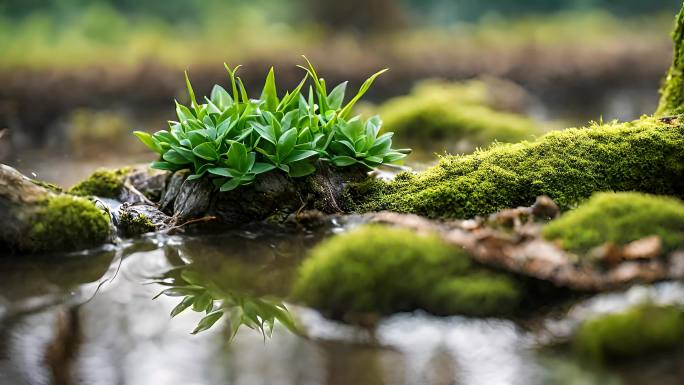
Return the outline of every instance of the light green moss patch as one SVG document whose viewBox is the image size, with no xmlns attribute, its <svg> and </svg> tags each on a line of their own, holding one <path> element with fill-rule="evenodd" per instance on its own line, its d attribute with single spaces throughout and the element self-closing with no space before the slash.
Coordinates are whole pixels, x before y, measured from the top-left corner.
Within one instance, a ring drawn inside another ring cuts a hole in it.
<svg viewBox="0 0 684 385">
<path fill-rule="evenodd" d="M 563 209 L 570 208 L 597 191 L 639 191 L 657 194 L 681 196 L 684 192 L 684 126 L 679 119 L 664 123 L 655 118 L 646 118 L 628 123 L 593 124 L 589 127 L 550 132 L 534 142 L 523 142 L 509 145 L 499 144 L 466 156 L 446 156 L 441 158 L 439 164 L 417 175 L 401 174 L 392 182 L 369 182 L 359 185 L 350 185 L 348 191 L 349 205 L 359 211 L 389 210 L 415 213 L 433 218 L 467 218 L 492 213 L 505 208 L 531 205 L 539 195 L 548 195 Z"/>
<path fill-rule="evenodd" d="M 384 314 L 421 309 L 438 314 L 492 315 L 505 315 L 515 309 L 521 298 L 521 292 L 516 283 L 506 274 L 487 271 L 474 265 L 462 250 L 445 244 L 435 236 L 422 236 L 407 230 L 372 225 L 368 225 L 332 238 L 318 245 L 301 267 L 293 289 L 294 297 L 305 304 L 314 307 L 335 318 L 343 318 L 348 314 L 370 313 Z"/>
<path fill-rule="evenodd" d="M 669 350 L 678 347 L 684 346 L 684 309 L 673 306 L 660 306 L 648 304 L 636 306 L 621 313 L 604 315 L 584 322 L 577 331 L 573 343 L 576 352 L 585 358 L 596 361 L 608 361 L 641 356 L 650 353 Z"/>
<path fill-rule="evenodd" d="M 81 196 L 95 196 L 109 198 L 117 198 L 123 186 L 123 180 L 128 168 L 124 168 L 113 171 L 105 169 L 99 169 L 86 179 L 73 186 L 69 191 L 70 194 Z"/>
<path fill-rule="evenodd" d="M 564 214 L 560 218 L 549 223 L 543 230 L 544 237 L 550 240 L 558 240 L 563 248 L 577 252 L 583 253 L 596 246 L 609 242 L 621 245 L 652 235 L 658 235 L 663 241 L 664 251 L 668 251 L 684 246 L 684 203 L 678 199 L 631 192 L 621 193 L 598 193 L 577 208 Z"/>
<path fill-rule="evenodd" d="M 684 114 L 684 10 L 683 8 L 677 16 L 675 29 L 672 35 L 674 46 L 673 61 L 660 90 L 661 96 L 657 110 L 656 115 L 661 116 Z"/>
<path fill-rule="evenodd" d="M 41 210 L 35 215 L 28 237 L 27 248 L 34 252 L 70 251 L 83 249 L 106 243 L 109 237 L 109 219 L 106 213 L 96 207 L 93 203 L 86 199 L 67 195 L 57 195 L 49 199 Z"/>
<path fill-rule="evenodd" d="M 515 142 L 525 139 L 530 139 L 541 132 L 539 125 L 532 120 L 515 113 L 498 111 L 487 105 L 486 86 L 480 82 L 473 81 L 461 84 L 455 83 L 448 84 L 430 83 L 417 87 L 411 94 L 391 99 L 378 108 L 378 113 L 383 119 L 385 129 L 395 132 L 398 137 L 424 140 L 447 139 L 464 142 L 472 149 L 486 145 L 495 141 L 506 142 Z"/>
</svg>

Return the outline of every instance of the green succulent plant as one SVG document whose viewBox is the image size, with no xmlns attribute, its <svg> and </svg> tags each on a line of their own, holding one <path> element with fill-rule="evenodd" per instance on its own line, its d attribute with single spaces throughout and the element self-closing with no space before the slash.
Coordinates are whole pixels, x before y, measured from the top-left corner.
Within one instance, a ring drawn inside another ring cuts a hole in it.
<svg viewBox="0 0 684 385">
<path fill-rule="evenodd" d="M 226 65 L 232 94 L 218 84 L 214 86 L 209 97 L 204 97 L 204 103 L 198 103 L 187 73 L 185 77 L 190 101 L 189 107 L 176 102 L 177 121 L 169 121 L 169 129 L 150 134 L 138 130 L 134 133 L 145 145 L 160 155 L 160 159 L 152 164 L 153 168 L 172 171 L 188 168 L 194 173 L 188 178 L 195 179 L 208 176 L 221 191 L 228 191 L 253 182 L 258 175 L 277 169 L 293 177 L 303 177 L 316 171 L 314 160 L 328 161 L 339 168 L 359 164 L 371 169 L 383 164 L 393 164 L 404 158 L 411 151 L 407 149 L 396 150 L 391 148 L 391 132 L 378 136 L 382 122 L 377 115 L 363 122 L 358 116 L 351 117 L 353 107 L 368 90 L 374 81 L 384 70 L 375 73 L 365 81 L 354 97 L 344 104 L 347 82 L 341 83 L 328 92 L 324 78 L 319 78 L 312 64 L 306 59 L 305 76 L 296 88 L 281 97 L 277 95 L 273 67 L 268 73 L 259 99 L 249 99 L 243 81 L 236 74 L 239 66 L 232 69 Z M 309 78 L 313 79 L 313 86 L 309 85 L 307 98 L 301 93 Z"/>
</svg>

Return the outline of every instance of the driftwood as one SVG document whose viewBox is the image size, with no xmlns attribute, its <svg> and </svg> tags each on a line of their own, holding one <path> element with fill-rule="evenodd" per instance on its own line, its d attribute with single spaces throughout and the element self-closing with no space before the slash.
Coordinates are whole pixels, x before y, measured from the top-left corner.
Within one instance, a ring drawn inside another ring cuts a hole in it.
<svg viewBox="0 0 684 385">
<path fill-rule="evenodd" d="M 553 205 L 549 204 L 550 199 L 543 197 L 538 199 L 535 206 L 506 210 L 486 218 L 462 221 L 440 222 L 427 219 L 416 215 L 385 212 L 366 214 L 367 219 L 371 222 L 388 224 L 410 229 L 419 233 L 436 233 L 446 242 L 463 248 L 478 262 L 491 266 L 553 283 L 558 286 L 580 291 L 604 291 L 622 288 L 637 283 L 649 283 L 662 280 L 684 278 L 684 250 L 675 251 L 665 255 L 660 255 L 659 240 L 651 237 L 636 241 L 621 248 L 609 245 L 596 249 L 594 255 L 579 256 L 561 249 L 557 245 L 542 238 L 539 233 L 542 225 L 538 220 L 555 215 Z"/>
</svg>

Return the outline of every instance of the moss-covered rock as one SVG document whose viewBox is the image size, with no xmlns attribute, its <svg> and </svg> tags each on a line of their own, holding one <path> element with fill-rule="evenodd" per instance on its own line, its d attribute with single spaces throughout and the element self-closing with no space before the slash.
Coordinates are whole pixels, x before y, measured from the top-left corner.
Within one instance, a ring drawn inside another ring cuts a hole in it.
<svg viewBox="0 0 684 385">
<path fill-rule="evenodd" d="M 445 244 L 435 236 L 425 236 L 406 230 L 375 225 L 368 225 L 325 241 L 316 247 L 301 267 L 293 288 L 294 297 L 299 301 L 316 308 L 335 318 L 344 318 L 348 315 L 369 313 L 384 314 L 421 309 L 438 314 L 493 315 L 505 315 L 515 309 L 521 298 L 521 291 L 516 282 L 506 274 L 489 271 L 475 265 L 462 250 Z"/>
<path fill-rule="evenodd" d="M 99 245 L 107 242 L 110 234 L 109 220 L 108 215 L 87 199 L 66 195 L 57 195 L 48 198 L 33 217 L 31 227 L 27 235 L 24 250 L 34 252 L 70 251 L 83 249 Z"/>
<path fill-rule="evenodd" d="M 70 188 L 68 192 L 73 195 L 82 196 L 96 196 L 106 198 L 117 198 L 124 186 L 124 178 L 129 169 L 127 168 L 122 168 L 117 170 L 99 169 L 87 178 Z"/>
<path fill-rule="evenodd" d="M 597 193 L 580 206 L 546 225 L 543 231 L 544 237 L 550 240 L 557 240 L 563 248 L 580 253 L 583 253 L 606 242 L 622 245 L 652 235 L 658 235 L 663 243 L 663 251 L 667 252 L 684 245 L 684 202 L 674 198 L 648 195 L 634 192 L 623 192 L 621 193 Z"/>
<path fill-rule="evenodd" d="M 383 120 L 384 129 L 395 132 L 400 138 L 410 138 L 428 141 L 439 139 L 448 139 L 459 143 L 458 148 L 472 150 L 496 141 L 505 142 L 515 142 L 529 138 L 541 132 L 539 125 L 532 120 L 515 113 L 498 111 L 487 105 L 487 90 L 482 82 L 471 81 L 463 84 L 430 82 L 418 86 L 408 95 L 394 98 L 381 105 L 377 111 Z"/>
<path fill-rule="evenodd" d="M 674 43 L 673 61 L 660 90 L 661 96 L 656 113 L 659 116 L 684 114 L 684 9 L 677 14 L 675 29 L 672 36 Z"/>
<path fill-rule="evenodd" d="M 130 237 L 155 231 L 157 226 L 145 215 L 141 213 L 132 213 L 127 211 L 122 213 L 119 219 L 119 229 L 124 237 Z"/>
<path fill-rule="evenodd" d="M 414 213 L 434 218 L 465 218 L 492 213 L 505 208 L 531 205 L 537 196 L 545 195 L 550 197 L 563 209 L 570 208 L 597 191 L 638 191 L 666 195 L 684 196 L 684 123 L 679 119 L 660 120 L 652 117 L 645 117 L 637 121 L 625 123 L 593 124 L 585 128 L 575 128 L 549 133 L 535 141 L 512 144 L 498 144 L 470 155 L 441 157 L 439 164 L 419 174 L 401 174 L 392 182 L 373 181 L 349 186 L 347 195 L 357 211 L 389 210 Z"/>
<path fill-rule="evenodd" d="M 661 306 L 650 304 L 645 304 L 633 307 L 623 312 L 599 316 L 586 321 L 580 326 L 573 339 L 573 346 L 577 353 L 588 359 L 596 361 L 608 361 L 636 357 L 660 351 L 665 351 L 684 346 L 684 308 L 673 306 Z"/>
</svg>

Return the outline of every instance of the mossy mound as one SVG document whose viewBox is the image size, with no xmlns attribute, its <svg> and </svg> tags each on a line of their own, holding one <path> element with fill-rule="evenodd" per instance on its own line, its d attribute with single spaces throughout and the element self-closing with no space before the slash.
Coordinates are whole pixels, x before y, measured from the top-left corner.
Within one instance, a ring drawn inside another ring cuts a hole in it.
<svg viewBox="0 0 684 385">
<path fill-rule="evenodd" d="M 576 209 L 569 212 L 545 226 L 543 233 L 544 237 L 550 240 L 558 240 L 563 248 L 580 253 L 584 253 L 606 242 L 610 242 L 621 245 L 655 234 L 661 238 L 665 252 L 684 246 L 684 203 L 678 199 L 631 192 L 621 193 L 597 193 Z"/>
<path fill-rule="evenodd" d="M 539 125 L 532 120 L 515 113 L 498 111 L 487 105 L 487 91 L 484 83 L 475 81 L 463 83 L 425 83 L 417 87 L 408 95 L 394 98 L 379 106 L 378 111 L 384 122 L 383 127 L 387 130 L 394 131 L 399 137 L 419 139 L 427 141 L 445 139 L 462 142 L 460 147 L 467 147 L 471 149 L 489 144 L 495 141 L 506 142 L 515 142 L 525 139 L 529 139 L 541 132 Z"/>
<path fill-rule="evenodd" d="M 684 310 L 680 307 L 645 304 L 633 307 L 623 312 L 619 313 L 604 315 L 585 321 L 580 327 L 574 336 L 573 345 L 576 352 L 585 358 L 595 361 L 610 361 L 628 358 L 633 358 L 651 353 L 670 350 L 684 345 Z"/>
<path fill-rule="evenodd" d="M 492 213 L 505 208 L 531 205 L 537 196 L 548 195 L 563 209 L 569 208 L 598 191 L 638 191 L 666 195 L 684 196 L 684 125 L 679 118 L 663 122 L 655 118 L 646 117 L 636 121 L 627 123 L 594 124 L 585 128 L 575 128 L 551 132 L 533 142 L 523 142 L 515 144 L 501 144 L 463 156 L 450 155 L 441 158 L 439 164 L 419 174 L 401 174 L 392 182 L 373 181 L 349 186 L 347 193 L 352 207 L 361 212 L 383 210 L 414 213 L 434 218 L 467 218 Z"/>
<path fill-rule="evenodd" d="M 294 298 L 321 311 L 334 318 L 343 318 L 350 314 L 384 314 L 421 309 L 437 314 L 458 314 L 484 316 L 505 315 L 515 310 L 521 299 L 521 291 L 516 282 L 507 274 L 489 271 L 474 265 L 463 251 L 445 244 L 435 236 L 423 236 L 407 230 L 372 225 L 368 225 L 332 238 L 318 245 L 301 267 L 293 288 Z"/>
<path fill-rule="evenodd" d="M 30 247 L 31 252 L 45 252 L 78 250 L 106 243 L 109 238 L 109 219 L 106 213 L 96 207 L 93 203 L 86 199 L 67 195 L 58 195 L 48 199 L 43 207 L 34 216 L 32 226 L 27 236 L 29 240 L 27 243 Z"/>
<path fill-rule="evenodd" d="M 126 167 L 121 169 L 115 170 L 99 169 L 87 178 L 70 188 L 68 192 L 73 195 L 82 196 L 96 196 L 106 198 L 117 198 L 119 194 L 124 186 L 123 178 L 128 170 Z"/>
</svg>

